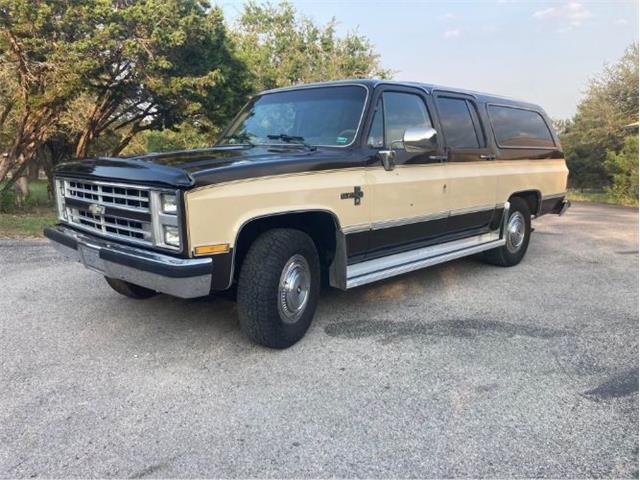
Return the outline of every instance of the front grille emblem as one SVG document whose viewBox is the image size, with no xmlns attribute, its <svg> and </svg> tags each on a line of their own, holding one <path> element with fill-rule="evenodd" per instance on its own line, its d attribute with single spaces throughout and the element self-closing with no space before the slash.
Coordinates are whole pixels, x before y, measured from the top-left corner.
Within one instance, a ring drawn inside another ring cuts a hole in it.
<svg viewBox="0 0 640 480">
<path fill-rule="evenodd" d="M 92 214 L 97 215 L 102 215 L 104 214 L 106 210 L 104 206 L 96 204 L 90 204 L 88 208 L 88 209 Z"/>
</svg>

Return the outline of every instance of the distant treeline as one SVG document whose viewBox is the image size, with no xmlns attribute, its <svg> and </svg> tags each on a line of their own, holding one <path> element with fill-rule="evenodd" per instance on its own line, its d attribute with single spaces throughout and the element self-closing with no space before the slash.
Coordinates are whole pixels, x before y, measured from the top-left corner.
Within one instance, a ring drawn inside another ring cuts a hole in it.
<svg viewBox="0 0 640 480">
<path fill-rule="evenodd" d="M 577 113 L 572 119 L 557 121 L 555 126 L 560 136 L 570 172 L 570 187 L 581 190 L 585 189 L 604 190 L 621 203 L 637 203 L 638 195 L 638 103 L 639 99 L 638 44 L 635 43 L 628 47 L 621 59 L 613 65 L 606 66 L 600 75 L 590 80 L 583 99 L 578 106 Z"/>
</svg>

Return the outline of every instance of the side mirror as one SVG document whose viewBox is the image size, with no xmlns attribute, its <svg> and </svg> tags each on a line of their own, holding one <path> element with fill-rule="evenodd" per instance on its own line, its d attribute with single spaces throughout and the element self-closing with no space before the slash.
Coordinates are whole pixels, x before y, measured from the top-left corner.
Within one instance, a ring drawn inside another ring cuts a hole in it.
<svg viewBox="0 0 640 480">
<path fill-rule="evenodd" d="M 435 129 L 430 127 L 429 128 L 421 127 L 412 127 L 405 130 L 403 137 L 404 148 L 407 152 L 416 153 L 424 153 L 437 148 L 437 133 Z"/>
</svg>

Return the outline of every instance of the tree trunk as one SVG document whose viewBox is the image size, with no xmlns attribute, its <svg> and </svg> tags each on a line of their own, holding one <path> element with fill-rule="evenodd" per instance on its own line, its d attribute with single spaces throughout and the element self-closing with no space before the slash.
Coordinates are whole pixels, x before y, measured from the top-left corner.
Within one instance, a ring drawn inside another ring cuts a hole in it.
<svg viewBox="0 0 640 480">
<path fill-rule="evenodd" d="M 16 202 L 16 207 L 23 207 L 29 195 L 28 178 L 25 176 L 21 176 L 15 180 Z"/>
</svg>

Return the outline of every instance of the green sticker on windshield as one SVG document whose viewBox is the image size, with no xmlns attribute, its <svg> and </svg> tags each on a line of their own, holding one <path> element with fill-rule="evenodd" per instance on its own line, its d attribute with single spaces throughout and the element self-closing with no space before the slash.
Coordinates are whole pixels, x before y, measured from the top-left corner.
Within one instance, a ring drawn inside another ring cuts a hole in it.
<svg viewBox="0 0 640 480">
<path fill-rule="evenodd" d="M 348 141 L 348 137 L 339 136 L 336 140 L 336 143 L 341 144 L 346 144 Z"/>
</svg>

